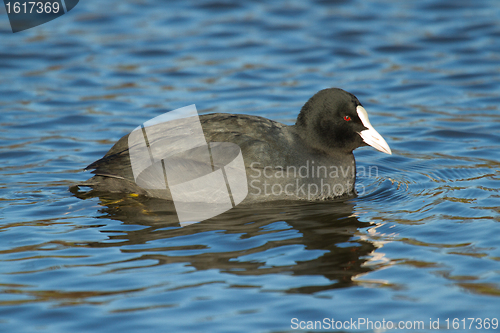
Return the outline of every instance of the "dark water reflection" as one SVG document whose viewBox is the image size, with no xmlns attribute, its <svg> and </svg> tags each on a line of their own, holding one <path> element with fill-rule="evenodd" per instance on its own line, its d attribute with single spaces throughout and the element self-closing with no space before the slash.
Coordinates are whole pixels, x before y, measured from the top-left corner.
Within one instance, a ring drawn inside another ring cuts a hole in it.
<svg viewBox="0 0 500 333">
<path fill-rule="evenodd" d="M 173 204 L 163 200 L 123 197 L 113 199 L 109 197 L 101 200 L 103 214 L 100 218 L 120 220 L 126 225 L 139 225 L 146 228 L 130 231 L 112 231 L 107 242 L 87 243 L 88 247 L 124 247 L 123 252 L 136 254 L 135 260 L 154 260 L 156 265 L 179 263 L 184 263 L 199 270 L 217 269 L 221 273 L 262 276 L 267 274 L 322 275 L 331 282 L 318 286 L 308 286 L 287 288 L 285 284 L 280 290 L 287 292 L 314 293 L 318 291 L 350 286 L 357 275 L 370 271 L 364 264 L 376 246 L 369 241 L 356 237 L 359 228 L 368 228 L 371 224 L 359 221 L 353 212 L 354 204 L 342 202 L 316 203 L 297 203 L 289 202 L 237 207 L 221 215 L 203 222 L 180 228 Z M 220 243 L 232 244 L 231 251 L 221 249 Z M 185 239 L 201 240 L 203 242 L 187 243 Z M 162 245 L 157 247 L 154 242 L 159 240 Z M 304 252 L 297 257 L 292 253 Z"/>
</svg>

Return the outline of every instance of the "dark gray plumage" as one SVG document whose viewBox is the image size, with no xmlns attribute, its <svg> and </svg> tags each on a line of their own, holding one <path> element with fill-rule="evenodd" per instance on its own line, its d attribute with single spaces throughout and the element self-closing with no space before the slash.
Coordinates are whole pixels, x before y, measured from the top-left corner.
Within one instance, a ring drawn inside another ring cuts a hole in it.
<svg viewBox="0 0 500 333">
<path fill-rule="evenodd" d="M 199 116 L 206 142 L 230 142 L 238 145 L 242 152 L 248 180 L 248 194 L 244 202 L 279 200 L 316 200 L 346 196 L 354 194 L 355 173 L 355 162 L 352 151 L 358 147 L 369 144 L 382 151 L 391 154 L 390 149 L 383 139 L 370 124 L 365 110 L 354 95 L 337 88 L 330 88 L 318 92 L 302 107 L 295 125 L 289 126 L 258 116 L 223 114 L 208 114 Z M 135 183 L 130 161 L 128 146 L 128 134 L 113 146 L 104 157 L 89 165 L 86 169 L 91 169 L 94 177 L 78 185 L 91 187 L 95 192 L 114 192 L 135 193 L 148 196 L 171 199 L 170 190 L 150 190 L 141 188 Z"/>
</svg>

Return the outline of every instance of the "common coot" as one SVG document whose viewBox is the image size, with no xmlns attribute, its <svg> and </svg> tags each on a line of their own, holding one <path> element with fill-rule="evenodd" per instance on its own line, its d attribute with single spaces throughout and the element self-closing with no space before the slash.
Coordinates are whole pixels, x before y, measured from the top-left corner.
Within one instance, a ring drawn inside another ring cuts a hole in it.
<svg viewBox="0 0 500 333">
<path fill-rule="evenodd" d="M 253 202 L 279 200 L 320 200 L 331 199 L 355 194 L 356 167 L 353 152 L 357 147 L 369 145 L 384 153 L 391 154 L 391 150 L 386 142 L 370 123 L 365 109 L 354 95 L 338 88 L 329 88 L 318 92 L 308 100 L 302 108 L 295 124 L 290 126 L 258 116 L 226 114 L 220 113 L 201 115 L 199 119 L 207 143 L 222 142 L 235 144 L 241 150 L 243 170 L 246 174 L 246 184 L 240 184 L 247 190 L 246 195 L 237 202 Z M 129 134 L 121 138 L 104 156 L 87 167 L 94 174 L 92 178 L 78 185 L 91 187 L 94 192 L 115 192 L 130 193 L 172 200 L 172 194 L 169 188 L 170 180 L 149 188 L 137 184 L 131 163 Z M 198 161 L 194 157 L 192 162 L 182 164 L 187 173 Z M 212 171 L 222 166 L 211 165 Z"/>
</svg>

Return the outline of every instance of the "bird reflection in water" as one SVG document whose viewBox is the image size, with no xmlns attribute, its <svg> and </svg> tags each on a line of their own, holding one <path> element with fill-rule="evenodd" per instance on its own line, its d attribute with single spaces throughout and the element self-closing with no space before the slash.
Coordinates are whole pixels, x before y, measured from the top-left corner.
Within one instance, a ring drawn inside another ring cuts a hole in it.
<svg viewBox="0 0 500 333">
<path fill-rule="evenodd" d="M 224 273 L 249 276 L 257 276 L 277 274 L 290 274 L 296 276 L 322 276 L 327 279 L 321 285 L 313 284 L 290 288 L 285 292 L 310 293 L 336 288 L 344 288 L 356 284 L 355 278 L 376 268 L 368 264 L 373 252 L 379 245 L 365 237 L 358 230 L 373 227 L 372 223 L 360 222 L 354 212 L 354 203 L 347 201 L 295 202 L 277 202 L 238 206 L 220 215 L 202 222 L 181 227 L 172 201 L 140 196 L 104 193 L 99 196 L 100 218 L 117 220 L 128 226 L 133 225 L 144 226 L 140 229 L 101 231 L 109 234 L 106 241 L 90 242 L 85 245 L 98 248 L 107 247 L 118 247 L 122 252 L 138 254 L 133 260 L 154 260 L 156 265 L 183 263 L 200 271 L 214 269 Z M 89 196 L 74 189 L 75 196 L 85 199 Z"/>
</svg>

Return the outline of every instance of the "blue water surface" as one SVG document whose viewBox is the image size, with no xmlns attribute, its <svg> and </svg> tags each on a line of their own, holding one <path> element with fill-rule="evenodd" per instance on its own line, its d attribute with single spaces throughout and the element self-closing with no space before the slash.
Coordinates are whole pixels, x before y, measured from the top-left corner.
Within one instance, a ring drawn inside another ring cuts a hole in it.
<svg viewBox="0 0 500 333">
<path fill-rule="evenodd" d="M 13 35 L 4 7 L 0 7 L 0 306 L 0 331 L 9 332 L 288 332 L 307 325 L 307 321 L 366 319 L 376 322 L 423 321 L 424 327 L 406 327 L 411 332 L 435 332 L 458 320 L 458 331 L 495 331 L 491 320 L 500 318 L 500 2 L 495 0 L 351 1 L 218 1 L 86 0 L 61 18 Z M 215 218 L 183 228 L 172 221 L 172 209 L 163 201 L 131 196 L 105 196 L 80 199 L 67 189 L 71 184 L 91 177 L 81 169 L 105 154 L 115 141 L 146 121 L 164 112 L 195 103 L 200 113 L 223 112 L 262 116 L 292 125 L 302 105 L 320 88 L 339 87 L 354 93 L 369 112 L 372 124 L 386 139 L 394 155 L 385 155 L 368 146 L 355 151 L 358 170 L 375 170 L 358 174 L 358 197 L 342 202 L 320 202 L 239 207 Z M 348 332 L 384 332 L 388 329 L 358 325 L 338 330 Z"/>
</svg>

